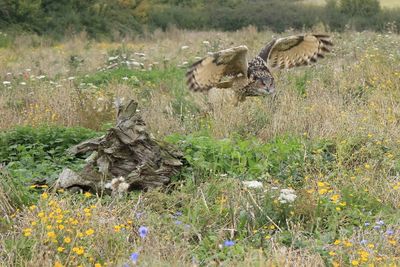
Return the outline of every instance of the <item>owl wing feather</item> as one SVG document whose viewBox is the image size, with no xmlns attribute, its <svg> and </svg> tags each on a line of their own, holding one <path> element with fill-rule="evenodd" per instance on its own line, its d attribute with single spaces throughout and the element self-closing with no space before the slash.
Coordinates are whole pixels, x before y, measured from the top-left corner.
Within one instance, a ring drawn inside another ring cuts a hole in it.
<svg viewBox="0 0 400 267">
<path fill-rule="evenodd" d="M 323 58 L 325 53 L 328 53 L 333 45 L 329 35 L 321 34 L 308 34 L 306 35 L 297 35 L 276 39 L 267 44 L 265 48 L 260 52 L 259 56 L 264 59 L 271 68 L 290 68 L 298 66 L 308 65 L 311 62 L 316 62 L 318 58 Z"/>
<path fill-rule="evenodd" d="M 186 74 L 189 89 L 195 91 L 206 91 L 214 87 L 226 88 L 229 83 L 222 81 L 224 77 L 234 77 L 241 74 L 246 76 L 247 74 L 248 63 L 246 57 L 248 49 L 245 45 L 236 47 L 220 51 L 206 57 L 196 62 L 191 66 Z"/>
</svg>

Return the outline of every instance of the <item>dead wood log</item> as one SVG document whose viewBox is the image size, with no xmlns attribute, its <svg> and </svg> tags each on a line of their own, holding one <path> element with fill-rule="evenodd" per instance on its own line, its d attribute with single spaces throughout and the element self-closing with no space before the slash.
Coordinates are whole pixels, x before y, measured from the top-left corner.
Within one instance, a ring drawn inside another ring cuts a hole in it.
<svg viewBox="0 0 400 267">
<path fill-rule="evenodd" d="M 156 140 L 147 132 L 145 123 L 137 111 L 138 104 L 132 100 L 126 106 L 121 105 L 118 109 L 117 124 L 112 128 L 103 136 L 85 141 L 69 149 L 68 152 L 74 155 L 82 154 L 91 152 L 92 153 L 87 159 L 87 164 L 78 174 L 68 169 L 64 169 L 60 175 L 55 185 L 56 189 L 64 188 L 89 190 L 96 192 L 104 192 L 114 194 L 136 189 L 146 189 L 160 186 L 168 184 L 171 180 L 172 176 L 178 173 L 182 165 L 182 153 L 165 143 Z"/>
</svg>

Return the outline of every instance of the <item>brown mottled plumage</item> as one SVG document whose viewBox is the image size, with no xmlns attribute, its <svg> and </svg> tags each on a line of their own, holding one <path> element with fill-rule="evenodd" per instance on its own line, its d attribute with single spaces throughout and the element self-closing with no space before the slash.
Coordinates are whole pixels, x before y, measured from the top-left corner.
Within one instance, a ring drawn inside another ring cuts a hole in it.
<svg viewBox="0 0 400 267">
<path fill-rule="evenodd" d="M 246 46 L 240 46 L 220 51 L 204 58 L 194 63 L 187 72 L 187 82 L 191 90 L 196 91 L 207 91 L 213 87 L 220 88 L 230 88 L 234 89 L 239 101 L 244 101 L 247 96 L 261 96 L 270 94 L 275 90 L 274 79 L 269 69 L 278 68 L 289 68 L 306 65 L 317 61 L 318 58 L 323 58 L 325 53 L 329 52 L 332 45 L 329 35 L 319 34 L 308 34 L 306 35 L 298 35 L 275 39 L 268 43 L 255 58 L 248 62 L 246 57 L 248 49 Z"/>
</svg>

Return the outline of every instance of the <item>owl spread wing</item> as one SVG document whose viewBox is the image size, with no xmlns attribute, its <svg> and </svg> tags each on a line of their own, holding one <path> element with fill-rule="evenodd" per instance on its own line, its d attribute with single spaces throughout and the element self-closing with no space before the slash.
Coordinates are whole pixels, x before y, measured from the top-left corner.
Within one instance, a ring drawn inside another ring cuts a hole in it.
<svg viewBox="0 0 400 267">
<path fill-rule="evenodd" d="M 307 65 L 311 62 L 316 62 L 318 58 L 323 58 L 325 53 L 328 53 L 333 45 L 329 35 L 319 34 L 309 34 L 307 35 L 297 35 L 276 39 L 267 44 L 265 48 L 260 52 L 259 56 L 264 59 L 271 68 L 291 68 L 297 66 Z"/>
<path fill-rule="evenodd" d="M 222 81 L 224 77 L 234 77 L 241 74 L 246 76 L 247 74 L 248 63 L 246 57 L 248 49 L 245 45 L 232 48 L 217 52 L 194 63 L 189 69 L 186 75 L 189 88 L 194 91 L 206 91 L 214 87 L 224 88 L 229 87 L 228 83 Z"/>
</svg>

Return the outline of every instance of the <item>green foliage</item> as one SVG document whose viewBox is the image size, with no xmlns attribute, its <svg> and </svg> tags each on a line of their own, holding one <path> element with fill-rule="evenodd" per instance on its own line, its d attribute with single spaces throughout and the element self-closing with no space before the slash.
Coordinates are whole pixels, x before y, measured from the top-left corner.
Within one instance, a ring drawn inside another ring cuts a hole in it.
<svg viewBox="0 0 400 267">
<path fill-rule="evenodd" d="M 38 128 L 26 127 L 18 127 L 12 130 L 0 134 L 0 162 L 6 163 L 21 160 L 21 151 L 34 150 L 39 148 L 45 153 L 55 158 L 64 154 L 66 149 L 82 141 L 96 136 L 98 134 L 91 130 L 79 127 L 73 128 L 69 128 L 53 126 L 52 127 L 42 126 Z"/>
<path fill-rule="evenodd" d="M 26 186 L 34 182 L 43 183 L 44 181 L 49 182 L 53 181 L 57 176 L 60 170 L 66 167 L 76 168 L 82 164 L 82 160 L 67 155 L 66 150 L 70 147 L 84 140 L 88 139 L 97 135 L 97 133 L 87 129 L 81 128 L 74 128 L 52 127 L 43 126 L 39 128 L 23 127 L 18 127 L 10 131 L 0 134 L 0 162 L 5 165 L 7 169 L 15 180 L 17 187 Z"/>
<path fill-rule="evenodd" d="M 272 177 L 280 179 L 283 181 L 287 180 L 292 181 L 300 181 L 303 175 L 302 170 L 304 167 L 304 145 L 301 139 L 288 137 L 277 138 L 263 145 L 254 139 L 243 140 L 239 136 L 231 139 L 216 140 L 207 136 L 184 136 L 174 135 L 167 138 L 169 142 L 177 143 L 183 151 L 186 159 L 192 168 L 189 172 L 194 172 L 197 176 L 201 177 L 205 175 L 227 175 L 245 180 L 250 180 L 259 179 L 264 180 Z"/>
<path fill-rule="evenodd" d="M 340 3 L 340 8 L 341 12 L 352 17 L 356 16 L 369 17 L 374 16 L 380 12 L 380 4 L 378 0 L 341 0 Z"/>
</svg>

